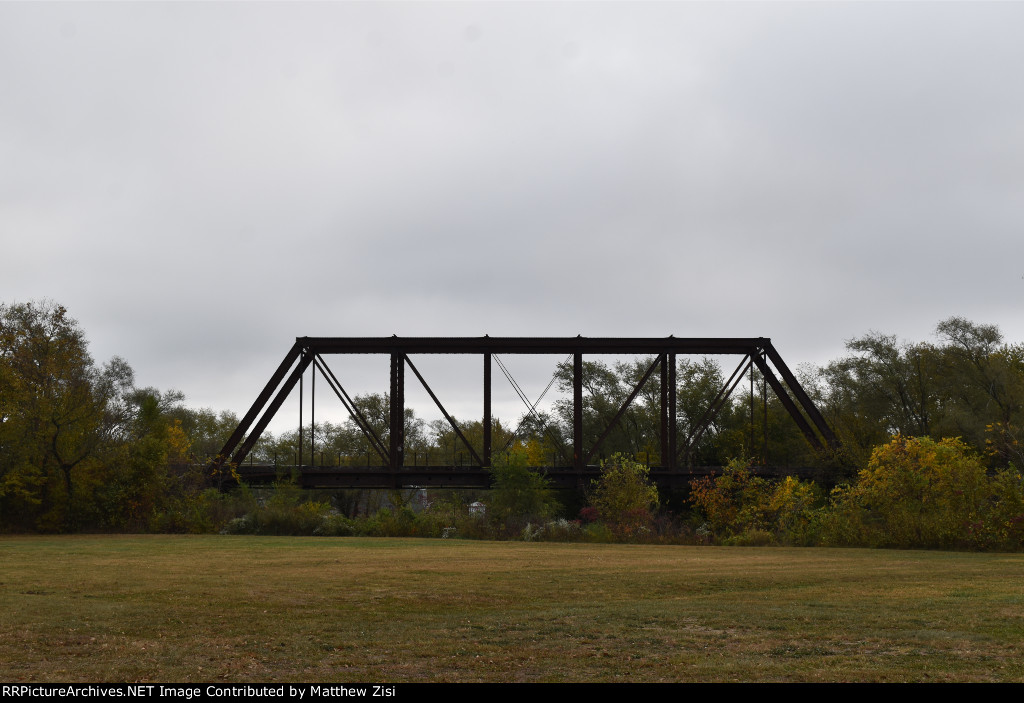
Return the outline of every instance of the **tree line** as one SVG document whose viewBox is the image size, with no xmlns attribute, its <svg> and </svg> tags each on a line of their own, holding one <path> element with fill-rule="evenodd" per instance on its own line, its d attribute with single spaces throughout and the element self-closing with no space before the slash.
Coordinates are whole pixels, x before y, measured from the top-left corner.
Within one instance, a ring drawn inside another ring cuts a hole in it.
<svg viewBox="0 0 1024 703">
<path fill-rule="evenodd" d="M 219 491 L 227 477 L 210 475 L 207 466 L 238 423 L 233 412 L 189 408 L 180 392 L 137 387 L 131 366 L 119 357 L 98 365 L 90 356 L 84 331 L 62 306 L 46 301 L 0 305 L 0 531 L 149 530 L 221 530 L 237 510 L 255 511 L 257 500 Z M 696 465 L 733 466 L 733 471 L 693 487 L 685 508 L 673 517 L 721 538 L 736 537 L 713 510 L 730 481 L 747 486 L 736 495 L 760 495 L 763 503 L 769 490 L 735 468 L 762 465 L 830 468 L 848 485 L 855 485 L 893 438 L 921 438 L 938 444 L 952 437 L 987 477 L 1006 476 L 1022 463 L 1021 432 L 1024 410 L 1024 345 L 1005 343 L 998 328 L 955 317 L 938 323 L 934 342 L 903 342 L 892 336 L 872 332 L 847 342 L 847 355 L 820 368 L 801 367 L 800 381 L 843 442 L 839 451 L 824 455 L 813 451 L 782 405 L 754 371 L 695 440 L 683 460 Z M 530 414 L 514 424 L 493 420 L 491 441 L 505 464 L 532 466 L 558 464 L 571 454 L 572 402 L 561 399 L 549 411 Z M 608 467 L 660 465 L 660 368 L 654 372 L 601 446 Z M 648 369 L 645 360 L 612 364 L 584 361 L 584 444 L 591 446 Z M 727 377 L 714 359 L 678 359 L 675 401 L 680 437 L 691 436 Z M 303 428 L 304 462 L 333 465 L 378 463 L 379 459 L 354 421 Z M 457 464 L 470 459 L 447 421 L 426 422 L 407 407 L 405 414 L 406 462 L 421 464 Z M 251 454 L 254 461 L 290 465 L 299 454 L 299 431 L 263 435 Z M 371 394 L 353 399 L 386 445 L 390 412 L 387 394 Z M 459 425 L 472 445 L 482 446 L 483 425 L 478 419 L 459 419 Z M 572 365 L 562 364 L 555 375 L 562 392 L 571 390 Z M 595 514 L 596 487 L 583 507 L 592 511 L 567 516 L 584 524 Z M 812 503 L 821 508 L 831 486 L 820 486 Z M 766 518 L 748 524 L 736 534 L 764 528 Z M 386 502 L 390 510 L 401 507 L 404 499 L 394 495 Z M 534 514 L 536 520 L 555 515 L 549 510 Z M 605 509 L 602 525 L 616 524 Z"/>
</svg>

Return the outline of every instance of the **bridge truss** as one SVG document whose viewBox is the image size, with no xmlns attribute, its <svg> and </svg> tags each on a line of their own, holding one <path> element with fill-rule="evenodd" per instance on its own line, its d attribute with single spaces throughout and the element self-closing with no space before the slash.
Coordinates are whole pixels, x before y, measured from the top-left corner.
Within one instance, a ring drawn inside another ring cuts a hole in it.
<svg viewBox="0 0 1024 703">
<path fill-rule="evenodd" d="M 220 470 L 227 462 L 236 467 L 242 464 L 289 394 L 299 385 L 301 395 L 303 374 L 312 366 L 314 384 L 317 373 L 327 383 L 384 464 L 359 470 L 304 466 L 302 454 L 302 403 L 300 394 L 300 451 L 297 469 L 302 473 L 309 485 L 396 487 L 435 485 L 487 485 L 487 469 L 493 457 L 491 399 L 493 358 L 505 372 L 498 355 L 566 355 L 572 359 L 572 447 L 562 455 L 563 466 L 547 467 L 561 477 L 561 483 L 583 484 L 584 478 L 598 473 L 593 461 L 604 442 L 652 376 L 660 368 L 660 433 L 662 466 L 656 468 L 668 475 L 678 474 L 690 463 L 692 451 L 747 371 L 755 366 L 812 447 L 819 451 L 837 448 L 840 442 L 768 338 L 550 338 L 439 338 L 398 336 L 375 338 L 299 337 L 219 453 L 212 467 Z M 470 467 L 408 467 L 405 461 L 404 423 L 405 369 L 409 369 L 437 406 L 472 459 Z M 483 443 L 479 448 L 473 446 L 409 357 L 422 354 L 445 355 L 474 355 L 482 358 Z M 585 355 L 645 355 L 652 358 L 643 376 L 592 445 L 585 447 L 583 427 L 583 359 Z M 387 443 L 381 439 L 326 362 L 325 355 L 388 355 L 390 359 L 390 411 Z M 679 437 L 676 415 L 676 355 L 739 355 L 740 361 L 698 423 L 688 429 L 686 438 Z"/>
</svg>

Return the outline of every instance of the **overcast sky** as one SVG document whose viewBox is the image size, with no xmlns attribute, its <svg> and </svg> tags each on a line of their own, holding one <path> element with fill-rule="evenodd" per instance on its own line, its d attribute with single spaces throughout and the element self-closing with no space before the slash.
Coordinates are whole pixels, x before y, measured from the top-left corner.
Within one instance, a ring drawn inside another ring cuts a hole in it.
<svg viewBox="0 0 1024 703">
<path fill-rule="evenodd" d="M 1021 301 L 1024 290 L 1024 4 L 1020 3 L 423 3 L 71 3 L 0 3 L 0 302 L 54 299 L 82 323 L 98 362 L 119 354 L 135 368 L 139 385 L 180 389 L 193 406 L 244 412 L 297 336 L 668 336 L 767 336 L 792 367 L 838 358 L 846 340 L 874 329 L 914 341 L 930 340 L 936 323 L 953 315 L 999 325 L 1010 342 L 1024 341 Z M 339 377 L 359 391 L 387 389 L 386 360 L 378 380 L 338 362 Z M 527 384 L 533 396 L 546 384 L 546 370 Z"/>
</svg>

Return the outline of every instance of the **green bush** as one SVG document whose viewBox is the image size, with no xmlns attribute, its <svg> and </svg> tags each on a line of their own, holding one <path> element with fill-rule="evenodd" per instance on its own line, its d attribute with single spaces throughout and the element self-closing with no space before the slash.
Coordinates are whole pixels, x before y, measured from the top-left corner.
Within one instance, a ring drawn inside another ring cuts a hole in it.
<svg viewBox="0 0 1024 703">
<path fill-rule="evenodd" d="M 303 499 L 302 491 L 294 484 L 289 482 L 278 482 L 263 506 L 258 504 L 242 517 L 230 520 L 224 528 L 225 532 L 233 534 L 289 535 L 314 535 L 326 516 L 333 512 L 329 503 Z"/>
<path fill-rule="evenodd" d="M 168 506 L 153 517 L 149 528 L 154 532 L 165 533 L 215 533 L 224 529 L 229 522 L 256 509 L 257 503 L 251 491 L 243 484 L 229 492 L 223 492 L 215 488 L 210 488 L 191 496 L 181 496 L 169 502 Z"/>
<path fill-rule="evenodd" d="M 650 531 L 655 511 L 659 504 L 658 491 L 649 478 L 649 468 L 622 454 L 617 454 L 602 464 L 600 477 L 592 484 L 588 497 L 589 504 L 596 510 L 598 518 L 615 534 L 626 539 Z"/>
<path fill-rule="evenodd" d="M 586 525 L 583 529 L 584 537 L 584 541 L 592 543 L 611 543 L 619 541 L 619 539 L 609 526 L 600 522 L 595 522 Z"/>
<path fill-rule="evenodd" d="M 357 522 L 339 513 L 330 513 L 322 516 L 320 524 L 314 530 L 314 534 L 320 536 L 349 536 L 357 534 Z"/>
<path fill-rule="evenodd" d="M 561 509 L 551 488 L 549 479 L 544 475 L 527 467 L 528 459 L 525 449 L 507 453 L 497 459 L 491 469 L 492 485 L 486 500 L 487 518 L 491 525 L 507 535 L 518 534 L 528 524 L 541 522 L 554 516 Z"/>
<path fill-rule="evenodd" d="M 980 548 L 990 548 L 1014 551 L 1024 548 L 1024 483 L 1020 472 L 1011 465 L 1009 468 L 999 471 L 989 481 L 989 496 L 984 509 L 984 519 L 973 522 L 969 525 L 969 531 L 974 545 Z"/>
</svg>

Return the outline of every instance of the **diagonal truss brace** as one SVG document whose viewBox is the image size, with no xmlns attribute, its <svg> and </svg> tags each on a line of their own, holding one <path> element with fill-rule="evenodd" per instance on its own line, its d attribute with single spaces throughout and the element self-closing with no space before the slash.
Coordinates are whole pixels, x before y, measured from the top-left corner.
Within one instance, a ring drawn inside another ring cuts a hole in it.
<svg viewBox="0 0 1024 703">
<path fill-rule="evenodd" d="M 829 449 L 835 449 L 839 447 L 840 441 L 795 376 L 790 370 L 773 345 L 767 344 L 764 349 L 765 356 L 769 359 L 779 372 L 786 384 L 790 388 L 800 405 L 825 439 Z"/>
<path fill-rule="evenodd" d="M 322 375 L 341 402 L 357 426 L 362 432 L 371 446 L 384 462 L 384 466 L 390 464 L 390 457 L 381 440 L 358 407 L 341 385 L 334 374 L 318 353 L 314 360 L 315 367 L 320 370 Z"/>
<path fill-rule="evenodd" d="M 588 464 L 610 433 L 640 392 L 663 358 L 660 354 L 652 362 L 637 385 L 634 388 L 600 436 L 585 457 L 584 463 Z"/>
<path fill-rule="evenodd" d="M 235 453 L 231 460 L 232 465 L 240 465 L 256 443 L 279 408 L 304 373 L 312 358 L 303 350 L 299 350 L 298 363 L 283 384 L 260 419 Z M 222 457 L 227 457 L 234 448 L 229 440 L 220 454 L 215 465 L 218 469 L 223 463 Z M 231 438 L 241 437 L 247 428 L 243 420 Z M 263 403 L 259 403 L 259 398 L 247 415 L 255 417 Z M 263 394 L 270 395 L 266 387 Z M 274 390 L 268 385 L 270 392 Z"/>
<path fill-rule="evenodd" d="M 446 410 L 413 363 L 408 356 L 404 356 L 404 360 L 408 365 L 457 435 L 479 466 L 485 465 L 473 447 L 464 435 L 454 419 Z"/>
<path fill-rule="evenodd" d="M 812 446 L 818 451 L 822 451 L 824 447 L 785 389 L 761 355 L 755 355 L 753 361 L 764 376 L 775 393 Z M 791 389 L 799 388 L 799 383 L 794 386 L 791 382 L 789 385 Z M 808 406 L 801 403 L 806 411 Z M 806 402 L 810 404 L 809 397 Z"/>
<path fill-rule="evenodd" d="M 714 419 L 720 411 L 750 366 L 750 355 L 746 355 L 742 359 L 716 396 L 701 418 L 691 429 L 689 434 L 680 451 L 689 460 L 691 451 L 697 444 Z"/>
<path fill-rule="evenodd" d="M 501 451 L 507 451 L 524 427 L 528 418 L 532 416 L 538 423 L 565 463 L 570 464 L 567 453 L 559 437 L 554 434 L 543 418 L 536 410 L 540 403 L 557 379 L 557 368 L 547 386 L 535 402 L 531 403 L 526 395 L 507 367 L 498 356 L 494 354 L 494 360 L 526 407 L 527 411 L 514 431 L 509 437 Z"/>
</svg>

